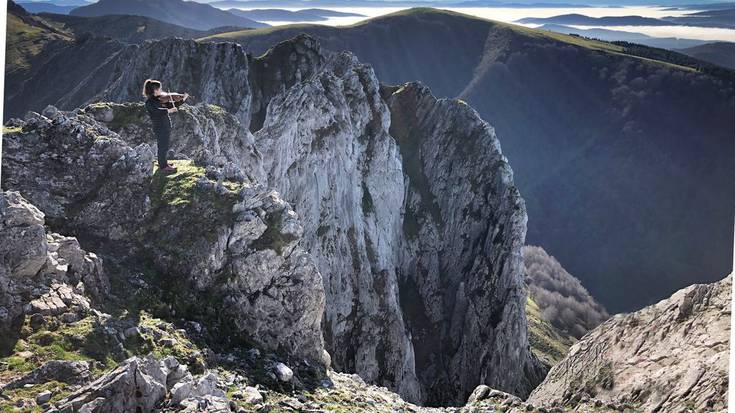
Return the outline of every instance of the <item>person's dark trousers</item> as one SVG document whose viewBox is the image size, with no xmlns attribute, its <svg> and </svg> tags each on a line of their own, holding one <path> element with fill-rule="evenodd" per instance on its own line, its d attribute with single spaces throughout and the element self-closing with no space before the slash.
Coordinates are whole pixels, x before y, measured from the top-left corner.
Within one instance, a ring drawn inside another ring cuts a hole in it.
<svg viewBox="0 0 735 413">
<path fill-rule="evenodd" d="M 157 139 L 158 155 L 158 160 L 159 168 L 165 168 L 167 165 L 167 155 L 169 147 L 170 128 L 163 128 L 155 130 L 155 134 Z"/>
</svg>

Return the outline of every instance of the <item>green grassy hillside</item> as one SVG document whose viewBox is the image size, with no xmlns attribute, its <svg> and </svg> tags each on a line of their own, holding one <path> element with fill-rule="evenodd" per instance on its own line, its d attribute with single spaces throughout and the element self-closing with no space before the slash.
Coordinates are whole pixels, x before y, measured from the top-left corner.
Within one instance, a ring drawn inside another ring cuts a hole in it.
<svg viewBox="0 0 735 413">
<path fill-rule="evenodd" d="M 709 62 L 730 69 L 735 69 L 735 43 L 723 42 L 714 42 L 681 50 L 681 52 L 689 56 Z"/>
<path fill-rule="evenodd" d="M 55 40 L 71 40 L 71 35 L 52 26 L 42 19 L 27 13 L 18 5 L 10 1 L 8 5 L 6 36 L 6 73 L 29 68 L 31 60 L 40 53 L 48 42 Z"/>
</svg>

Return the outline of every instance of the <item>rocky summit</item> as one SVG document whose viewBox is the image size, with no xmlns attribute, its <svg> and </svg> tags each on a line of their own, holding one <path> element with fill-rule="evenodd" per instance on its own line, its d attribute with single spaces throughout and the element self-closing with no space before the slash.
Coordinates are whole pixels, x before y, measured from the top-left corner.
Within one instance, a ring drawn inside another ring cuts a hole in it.
<svg viewBox="0 0 735 413">
<path fill-rule="evenodd" d="M 380 86 L 372 69 L 348 53 L 323 54 L 315 41 L 304 35 L 278 45 L 261 57 L 253 58 L 236 45 L 193 42 L 171 39 L 128 47 L 81 90 L 116 100 L 137 100 L 141 81 L 148 76 L 166 78 L 171 89 L 186 87 L 203 103 L 185 107 L 173 116 L 172 154 L 179 172 L 165 177 L 154 168 L 154 140 L 142 104 L 93 102 L 70 112 L 53 107 L 6 122 L 2 181 L 3 189 L 17 191 L 43 213 L 48 228 L 77 238 L 81 246 L 93 246 L 111 280 L 118 312 L 142 311 L 156 319 L 203 325 L 202 339 L 217 352 L 245 345 L 286 359 L 298 383 L 318 383 L 331 366 L 338 371 L 358 374 L 366 382 L 389 387 L 409 401 L 431 405 L 462 405 L 479 384 L 524 397 L 543 379 L 544 369 L 528 347 L 522 255 L 527 213 L 493 129 L 462 101 L 435 98 L 425 86 L 410 83 L 397 87 Z M 12 313 L 15 327 L 22 329 L 25 312 Z M 151 56 L 153 50 L 170 53 L 170 59 Z M 63 99 L 89 101 L 70 94 Z M 147 369 L 139 361 L 134 369 Z"/>
<path fill-rule="evenodd" d="M 586 335 L 571 348 L 566 358 L 552 368 L 545 380 L 530 396 L 529 403 L 573 407 L 580 405 L 611 406 L 625 411 L 646 412 L 727 412 L 728 375 L 732 279 L 731 275 L 721 281 L 711 284 L 697 284 L 676 292 L 672 297 L 634 313 L 614 316 Z"/>
</svg>

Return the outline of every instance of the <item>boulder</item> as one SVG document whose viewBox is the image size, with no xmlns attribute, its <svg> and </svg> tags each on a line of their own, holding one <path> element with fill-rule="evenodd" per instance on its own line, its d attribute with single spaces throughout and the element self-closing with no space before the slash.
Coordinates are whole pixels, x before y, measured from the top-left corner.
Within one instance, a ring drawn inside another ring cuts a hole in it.
<svg viewBox="0 0 735 413">
<path fill-rule="evenodd" d="M 179 163 L 180 174 L 168 177 L 153 173 L 153 153 L 147 143 L 131 148 L 119 136 L 87 114 L 62 112 L 52 120 L 32 115 L 21 132 L 4 137 L 3 184 L 20 190 L 34 201 L 56 227 L 66 231 L 130 246 L 126 255 L 115 258 L 134 261 L 151 256 L 158 277 L 176 276 L 180 286 L 171 307 L 189 319 L 205 322 L 214 329 L 221 329 L 223 339 L 252 341 L 267 349 L 285 351 L 302 360 L 311 360 L 315 369 L 324 371 L 321 320 L 325 303 L 321 276 L 311 257 L 299 244 L 302 231 L 299 219 L 289 204 L 276 192 L 244 178 L 224 184 L 210 179 L 205 168 L 190 161 Z M 55 270 L 59 273 L 73 265 L 84 265 L 90 275 L 81 277 L 81 282 L 90 284 L 89 292 L 106 291 L 108 286 L 100 281 L 104 274 L 92 272 L 101 268 L 94 259 L 73 254 L 75 241 L 59 237 Z M 55 291 L 35 301 L 28 309 L 45 314 L 67 313 L 70 304 Z M 202 297 L 206 297 L 211 306 L 192 306 Z M 38 237 L 39 249 L 43 249 L 45 240 Z M 219 318 L 224 312 L 232 317 Z M 24 161 L 29 158 L 38 159 L 30 163 Z M 62 167 L 65 174 L 56 173 Z"/>
<path fill-rule="evenodd" d="M 264 401 L 263 397 L 256 387 L 246 386 L 242 393 L 242 398 L 246 403 L 256 405 L 254 404 L 259 404 Z"/>
<path fill-rule="evenodd" d="M 274 371 L 276 376 L 279 381 L 286 382 L 290 382 L 293 377 L 293 371 L 287 366 L 281 362 L 277 362 L 274 367 Z"/>
<path fill-rule="evenodd" d="M 135 357 L 129 359 L 113 370 L 73 393 L 58 403 L 57 408 L 60 413 L 82 411 L 116 413 L 123 413 L 140 411 L 145 412 L 152 411 L 156 405 L 162 401 L 166 395 L 166 383 L 167 371 L 164 364 L 151 355 L 145 358 Z"/>
<path fill-rule="evenodd" d="M 92 376 L 89 365 L 86 361 L 51 360 L 21 377 L 10 382 L 2 388 L 6 390 L 14 389 L 34 384 L 42 384 L 51 381 L 56 381 L 69 384 L 85 384 L 91 380 Z"/>
<path fill-rule="evenodd" d="M 45 214 L 15 191 L 0 192 L 0 334 L 12 334 L 24 315 L 31 316 L 31 326 L 38 329 L 45 321 L 44 316 L 53 316 L 69 313 L 64 319 L 70 320 L 72 316 L 88 312 L 92 301 L 102 301 L 109 293 L 109 281 L 103 270 L 101 261 L 95 254 L 84 251 L 76 239 L 45 231 Z"/>
<path fill-rule="evenodd" d="M 221 398 L 225 398 L 225 393 L 217 387 L 218 378 L 215 372 L 209 372 L 196 379 L 191 377 L 190 375 L 186 376 L 177 383 L 171 389 L 171 404 L 176 405 L 182 403 L 185 399 L 198 398 L 206 396 L 212 396 Z"/>
</svg>

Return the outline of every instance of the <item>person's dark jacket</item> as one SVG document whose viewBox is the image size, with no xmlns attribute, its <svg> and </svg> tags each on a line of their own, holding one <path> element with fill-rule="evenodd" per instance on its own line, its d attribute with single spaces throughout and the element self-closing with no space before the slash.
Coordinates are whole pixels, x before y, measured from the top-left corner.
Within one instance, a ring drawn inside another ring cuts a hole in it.
<svg viewBox="0 0 735 413">
<path fill-rule="evenodd" d="M 153 128 L 155 132 L 170 130 L 171 126 L 171 120 L 169 115 L 167 106 L 156 97 L 152 96 L 146 100 L 145 105 L 147 111 L 151 119 Z"/>
</svg>

